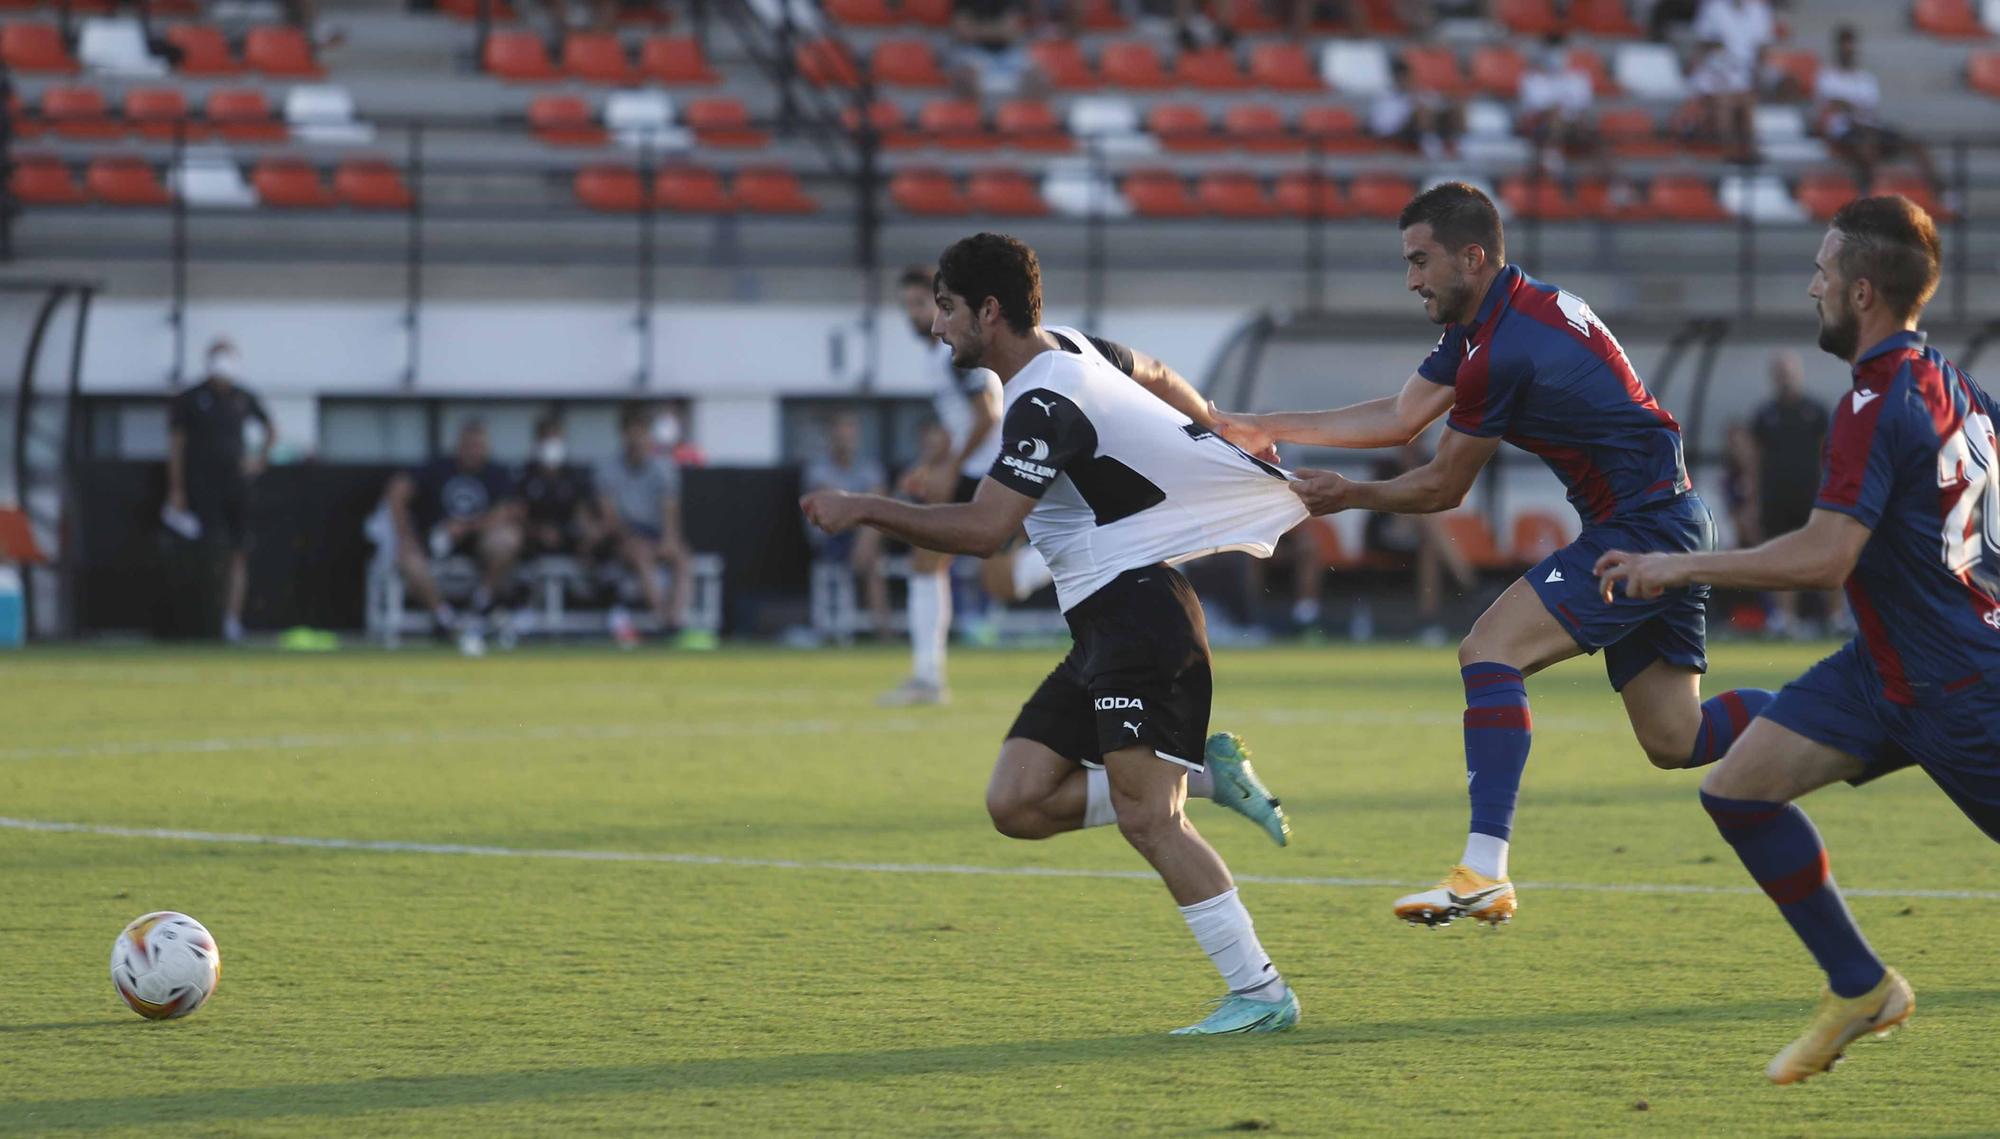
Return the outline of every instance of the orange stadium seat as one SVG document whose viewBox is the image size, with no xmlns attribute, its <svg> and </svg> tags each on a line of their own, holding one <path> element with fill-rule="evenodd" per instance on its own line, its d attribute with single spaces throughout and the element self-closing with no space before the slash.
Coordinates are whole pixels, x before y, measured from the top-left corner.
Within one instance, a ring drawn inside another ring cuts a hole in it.
<svg viewBox="0 0 2000 1139">
<path fill-rule="evenodd" d="M 930 42 L 925 38 L 913 37 L 901 39 L 886 39 L 878 43 L 871 54 L 870 68 L 876 82 L 883 85 L 931 89 L 949 87 L 949 80 L 940 66 Z"/>
<path fill-rule="evenodd" d="M 1783 76 L 1791 86 L 1795 97 L 1811 98 L 1815 92 L 1820 62 L 1818 56 L 1811 50 L 1771 48 L 1765 54 L 1765 63 L 1768 68 Z"/>
<path fill-rule="evenodd" d="M 918 111 L 917 124 L 919 132 L 930 145 L 957 150 L 989 150 L 999 144 L 997 138 L 985 128 L 983 109 L 976 100 L 940 99 L 925 103 Z"/>
<path fill-rule="evenodd" d="M 821 39 L 800 44 L 795 53 L 795 64 L 800 75 L 815 86 L 851 89 L 860 86 L 862 81 L 860 68 L 851 52 L 844 43 L 828 39 Z"/>
<path fill-rule="evenodd" d="M 781 168 L 758 168 L 739 171 L 733 186 L 734 196 L 740 208 L 753 212 L 771 214 L 806 214 L 816 212 L 819 204 L 804 191 L 795 172 Z"/>
<path fill-rule="evenodd" d="M 868 105 L 866 118 L 877 134 L 879 144 L 885 148 L 899 148 L 911 146 L 920 141 L 907 129 L 907 116 L 901 106 L 889 100 L 878 100 Z M 853 106 L 842 109 L 842 123 L 851 132 L 859 133 L 862 116 Z"/>
<path fill-rule="evenodd" d="M 839 24 L 854 27 L 883 27 L 892 26 L 900 22 L 898 15 L 892 10 L 887 0 L 823 0 L 822 8 L 828 18 Z"/>
<path fill-rule="evenodd" d="M 212 89 L 206 99 L 205 114 L 208 121 L 224 140 L 234 142 L 283 142 L 290 136 L 287 125 L 275 117 L 262 90 L 253 88 Z"/>
<path fill-rule="evenodd" d="M 1637 38 L 1643 31 L 1632 19 L 1625 0 L 1575 0 L 1570 9 L 1570 22 L 1574 30 L 1602 38 Z"/>
<path fill-rule="evenodd" d="M 1316 105 L 1307 107 L 1301 114 L 1299 120 L 1300 131 L 1317 151 L 1325 153 L 1357 153 L 1379 149 L 1380 143 L 1364 131 L 1357 113 L 1348 107 L 1337 105 Z"/>
<path fill-rule="evenodd" d="M 1203 176 L 1197 184 L 1196 199 L 1210 212 L 1218 216 L 1234 218 L 1271 218 L 1279 215 L 1280 209 L 1255 176 L 1239 172 L 1215 172 Z"/>
<path fill-rule="evenodd" d="M 1095 32 L 1113 32 L 1127 30 L 1129 22 L 1120 9 L 1117 0 L 1076 0 L 1081 8 L 1081 24 L 1084 29 Z"/>
<path fill-rule="evenodd" d="M 1805 175 L 1799 179 L 1794 197 L 1814 220 L 1827 221 L 1843 206 L 1861 195 L 1853 178 L 1844 172 L 1823 171 Z"/>
<path fill-rule="evenodd" d="M 1878 172 L 1870 189 L 1873 195 L 1901 195 L 1909 199 L 1940 222 L 1953 220 L 1957 216 L 1940 202 L 1934 188 L 1927 180 L 1909 170 L 1887 170 Z"/>
<path fill-rule="evenodd" d="M 1126 198 L 1137 216 L 1155 218 L 1183 218 L 1200 216 L 1203 212 L 1202 206 L 1191 196 L 1183 179 L 1175 172 L 1164 170 L 1142 170 L 1133 172 L 1125 178 L 1123 188 Z"/>
<path fill-rule="evenodd" d="M 655 177 L 654 200 L 657 208 L 680 213 L 727 213 L 736 210 L 736 204 L 726 191 L 721 176 L 713 170 L 689 166 L 662 168 Z"/>
<path fill-rule="evenodd" d="M 481 14 L 481 0 L 438 0 L 437 9 L 456 18 L 475 21 Z M 490 0 L 489 14 L 491 19 L 497 21 L 512 21 L 518 17 L 507 0 Z"/>
<path fill-rule="evenodd" d="M 1362 26 L 1367 35 L 1377 37 L 1400 37 L 1408 34 L 1409 30 L 1398 10 L 1398 0 L 1358 0 Z"/>
<path fill-rule="evenodd" d="M 1610 98 L 1619 95 L 1620 89 L 1612 76 L 1603 55 L 1593 49 L 1585 47 L 1573 47 L 1568 52 L 1566 60 L 1572 69 L 1584 71 L 1590 77 L 1594 95 L 1599 98 Z"/>
<path fill-rule="evenodd" d="M 1972 89 L 2000 98 L 2000 52 L 1985 52 L 1973 55 L 1968 62 L 1968 80 Z"/>
<path fill-rule="evenodd" d="M 244 41 L 244 61 L 246 66 L 267 76 L 285 78 L 322 78 L 326 73 L 313 57 L 311 46 L 303 31 L 295 27 L 279 25 L 254 27 L 246 35 Z"/>
<path fill-rule="evenodd" d="M 574 31 L 567 35 L 562 46 L 562 70 L 570 77 L 581 81 L 619 85 L 628 85 L 636 82 L 638 73 L 625 53 L 622 43 L 615 33 Z"/>
<path fill-rule="evenodd" d="M 89 201 L 88 196 L 76 183 L 68 167 L 58 158 L 47 156 L 29 156 L 15 159 L 10 182 L 11 195 L 23 205 L 53 205 L 57 206 L 80 205 Z"/>
<path fill-rule="evenodd" d="M 706 146 L 734 148 L 761 148 L 769 143 L 769 133 L 751 125 L 747 110 L 741 102 L 733 98 L 717 97 L 691 101 L 683 114 L 684 123 L 695 132 L 697 141 Z"/>
<path fill-rule="evenodd" d="M 1541 511 L 1524 511 L 1514 519 L 1508 551 L 1515 563 L 1521 565 L 1532 565 L 1567 545 L 1571 539 L 1567 529 L 1557 515 Z"/>
<path fill-rule="evenodd" d="M 952 17 L 952 0 L 902 0 L 900 5 L 902 16 L 907 22 L 934 28 L 949 27 Z"/>
<path fill-rule="evenodd" d="M 259 161 L 252 170 L 251 182 L 264 205 L 285 208 L 320 209 L 336 206 L 337 200 L 324 184 L 317 169 L 303 160 L 267 158 Z"/>
<path fill-rule="evenodd" d="M 1274 198 L 1279 211 L 1294 217 L 1341 218 L 1352 213 L 1351 205 L 1345 196 L 1339 183 L 1330 177 L 1309 171 L 1283 174 L 1276 183 Z"/>
<path fill-rule="evenodd" d="M 1650 112 L 1637 108 L 1602 111 L 1597 118 L 1597 127 L 1600 137 L 1613 154 L 1624 157 L 1662 157 L 1674 153 L 1673 145 L 1660 137 L 1657 126 Z"/>
<path fill-rule="evenodd" d="M 1580 212 L 1587 218 L 1598 220 L 1646 221 L 1655 220 L 1654 211 L 1627 186 L 1614 193 L 1612 186 L 1604 179 L 1587 179 L 1576 184 L 1574 197 Z"/>
<path fill-rule="evenodd" d="M 1986 39 L 1991 34 L 1983 24 L 1971 0 L 1915 0 L 1912 16 L 1915 26 L 1920 30 L 1938 37 L 1954 39 Z"/>
<path fill-rule="evenodd" d="M 1707 179 L 1689 175 L 1662 175 L 1655 178 L 1648 190 L 1647 203 L 1663 220 L 1690 222 L 1720 222 L 1729 220 L 1730 216 L 1717 199 L 1712 185 Z"/>
<path fill-rule="evenodd" d="M 1274 33 L 1282 30 L 1282 25 L 1271 13 L 1263 0 L 1225 0 L 1218 18 L 1221 24 L 1240 35 L 1253 35 Z"/>
<path fill-rule="evenodd" d="M 631 168 L 619 166 L 593 166 L 579 171 L 574 180 L 574 189 L 577 199 L 590 209 L 608 212 L 631 212 L 640 210 L 643 205 L 643 185 L 639 174 Z"/>
<path fill-rule="evenodd" d="M 608 132 L 597 123 L 594 111 L 588 101 L 578 95 L 550 95 L 536 96 L 529 105 L 528 118 L 532 131 L 539 140 L 550 145 L 569 146 L 602 146 L 608 141 Z"/>
<path fill-rule="evenodd" d="M 148 88 L 128 88 L 123 98 L 123 114 L 132 131 L 140 137 L 156 141 L 173 141 L 177 136 L 193 142 L 207 136 L 206 128 L 192 121 L 185 93 L 178 87 Z"/>
<path fill-rule="evenodd" d="M 1499 548 L 1496 538 L 1486 519 L 1476 511 L 1460 510 L 1437 515 L 1446 541 L 1457 547 L 1459 553 L 1473 568 L 1483 570 L 1511 568 L 1512 564 Z"/>
<path fill-rule="evenodd" d="M 1509 100 L 1518 97 L 1521 80 L 1527 69 L 1526 60 L 1518 49 L 1510 45 L 1484 45 L 1473 52 L 1470 65 L 1470 81 L 1482 93 Z"/>
<path fill-rule="evenodd" d="M 1325 89 L 1324 83 L 1303 46 L 1292 41 L 1254 44 L 1249 53 L 1249 76 L 1255 84 L 1272 90 L 1317 92 Z"/>
<path fill-rule="evenodd" d="M 341 163 L 335 172 L 333 182 L 334 194 L 346 205 L 359 209 L 400 210 L 409 208 L 414 198 L 396 168 L 386 161 L 378 159 L 351 159 Z"/>
<path fill-rule="evenodd" d="M 1304 140 L 1289 131 L 1278 108 L 1267 103 L 1232 103 L 1225 111 L 1222 120 L 1222 131 L 1238 149 L 1256 153 L 1274 153 L 1297 152 L 1304 148 Z"/>
<path fill-rule="evenodd" d="M 1405 49 L 1402 57 L 1409 69 L 1409 82 L 1414 90 L 1429 91 L 1451 96 L 1459 96 L 1467 93 L 1468 85 L 1456 55 L 1451 48 L 1440 46 L 1412 46 Z"/>
<path fill-rule="evenodd" d="M 56 25 L 39 23 L 13 23 L 0 28 L 0 63 L 11 69 L 22 72 L 75 75 L 80 69 Z"/>
<path fill-rule="evenodd" d="M 114 205 L 145 207 L 170 205 L 172 199 L 152 166 L 141 158 L 125 156 L 109 156 L 93 159 L 86 172 L 86 185 L 91 195 L 98 201 Z"/>
<path fill-rule="evenodd" d="M 1546 176 L 1533 179 L 1524 175 L 1514 175 L 1503 180 L 1500 187 L 1500 195 L 1508 210 L 1519 218 L 1547 221 L 1573 221 L 1581 217 L 1581 212 L 1560 180 Z"/>
<path fill-rule="evenodd" d="M 1005 146 L 1018 150 L 1044 152 L 1067 152 L 1073 148 L 1073 141 L 1051 107 L 1047 103 L 1037 100 L 1012 100 L 1002 103 L 995 109 L 994 126 Z"/>
<path fill-rule="evenodd" d="M 1492 6 L 1492 15 L 1511 33 L 1518 36 L 1541 37 L 1562 30 L 1563 26 L 1557 15 L 1552 0 L 1496 0 Z"/>
<path fill-rule="evenodd" d="M 55 135 L 68 139 L 101 141 L 121 137 L 126 133 L 125 125 L 113 118 L 103 93 L 94 87 L 75 85 L 48 86 L 41 92 L 41 115 Z"/>
<path fill-rule="evenodd" d="M 927 169 L 912 169 L 897 172 L 889 181 L 889 196 L 892 203 L 907 213 L 930 216 L 960 216 L 971 212 L 972 205 L 953 176 L 941 170 Z"/>
<path fill-rule="evenodd" d="M 640 54 L 640 71 L 645 79 L 669 85 L 713 85 L 720 82 L 720 75 L 709 67 L 698 41 L 690 36 L 653 36 L 643 42 Z"/>
<path fill-rule="evenodd" d="M 1167 72 L 1155 47 L 1148 41 L 1119 41 L 1105 45 L 1100 53 L 1099 66 L 1101 75 L 1106 85 L 1143 90 L 1157 90 L 1173 86 L 1173 81 Z"/>
<path fill-rule="evenodd" d="M 495 30 L 488 35 L 484 49 L 483 62 L 486 70 L 501 79 L 518 82 L 544 82 L 558 78 L 542 38 L 534 32 L 518 30 Z"/>
<path fill-rule="evenodd" d="M 1207 152 L 1223 149 L 1227 144 L 1226 140 L 1212 130 L 1207 111 L 1201 105 L 1189 103 L 1156 103 L 1146 116 L 1147 130 L 1158 138 L 1166 150 L 1176 152 Z"/>
<path fill-rule="evenodd" d="M 1011 217 L 1031 217 L 1044 216 L 1050 211 L 1034 182 L 1020 171 L 990 168 L 973 173 L 968 180 L 967 195 L 974 210 L 979 213 Z"/>
<path fill-rule="evenodd" d="M 1176 61 L 1175 77 L 1183 85 L 1205 90 L 1231 91 L 1249 88 L 1253 83 L 1241 68 L 1232 48 L 1218 46 L 1183 52 Z"/>
<path fill-rule="evenodd" d="M 1081 48 L 1074 40 L 1066 39 L 1040 40 L 1030 45 L 1029 52 L 1035 66 L 1055 89 L 1067 91 L 1088 90 L 1094 89 L 1100 84 L 1097 77 Z"/>
<path fill-rule="evenodd" d="M 166 28 L 165 38 L 171 49 L 178 53 L 177 71 L 184 76 L 232 76 L 240 74 L 243 69 L 221 30 L 214 26 L 195 24 L 177 24 Z"/>
<path fill-rule="evenodd" d="M 1355 212 L 1363 217 L 1384 218 L 1396 218 L 1418 190 L 1413 182 L 1399 175 L 1377 173 L 1360 175 L 1353 180 L 1348 192 Z"/>
</svg>

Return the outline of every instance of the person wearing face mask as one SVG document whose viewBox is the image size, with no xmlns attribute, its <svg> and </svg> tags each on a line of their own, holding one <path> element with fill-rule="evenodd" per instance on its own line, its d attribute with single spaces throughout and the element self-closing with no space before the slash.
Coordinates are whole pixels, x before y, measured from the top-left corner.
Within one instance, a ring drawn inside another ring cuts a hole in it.
<svg viewBox="0 0 2000 1139">
<path fill-rule="evenodd" d="M 649 406 L 627 407 L 620 415 L 620 454 L 598 466 L 595 481 L 600 503 L 599 510 L 611 535 L 606 541 L 636 577 L 648 608 L 675 648 L 706 649 L 716 647 L 712 632 L 683 627 L 693 593 L 692 554 L 682 534 L 681 480 L 679 467 L 667 456 L 679 441 L 678 420 L 669 428 L 666 419 Z M 622 607 L 611 613 L 612 636 L 624 647 L 631 648 L 638 642 L 638 631 Z M 662 589 L 655 571 L 667 569 L 670 587 Z"/>
<path fill-rule="evenodd" d="M 588 470 L 569 464 L 562 420 L 552 412 L 536 421 L 534 452 L 519 478 L 520 495 L 527 511 L 523 559 L 546 555 L 587 556 L 602 538 L 602 529 L 594 514 L 595 498 Z"/>
<path fill-rule="evenodd" d="M 251 482 L 267 466 L 278 432 L 258 397 L 242 386 L 243 366 L 237 347 L 228 338 L 218 338 L 209 345 L 204 381 L 176 395 L 169 403 L 168 497 L 162 520 L 181 537 L 211 542 L 226 552 L 227 564 L 224 584 L 222 634 L 231 644 L 243 640 L 242 614 L 247 590 L 248 505 Z M 255 455 L 246 455 L 245 426 L 253 419 L 261 426 L 261 439 Z"/>
</svg>

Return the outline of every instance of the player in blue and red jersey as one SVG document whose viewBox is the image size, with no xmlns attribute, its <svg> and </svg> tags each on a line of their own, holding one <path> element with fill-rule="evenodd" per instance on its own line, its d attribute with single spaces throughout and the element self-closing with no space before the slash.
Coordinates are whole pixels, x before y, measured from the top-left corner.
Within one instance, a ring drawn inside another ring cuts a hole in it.
<svg viewBox="0 0 2000 1139">
<path fill-rule="evenodd" d="M 1563 482 L 1583 524 L 1578 540 L 1534 566 L 1482 615 L 1459 647 L 1467 703 L 1464 738 L 1471 816 L 1464 857 L 1435 888 L 1399 899 L 1394 910 L 1403 920 L 1436 926 L 1466 915 L 1491 924 L 1510 920 L 1518 904 L 1507 866 L 1514 808 L 1532 737 L 1525 677 L 1576 655 L 1604 650 L 1611 686 L 1621 694 L 1636 736 L 1655 766 L 1680 769 L 1714 762 L 1772 694 L 1745 689 L 1700 702 L 1700 676 L 1705 670 L 1705 586 L 1683 587 L 1649 598 L 1602 598 L 1591 575 L 1598 557 L 1613 549 L 1696 552 L 1714 546 L 1714 522 L 1686 475 L 1679 426 L 1646 390 L 1616 339 L 1584 301 L 1506 264 L 1501 220 L 1489 198 L 1471 186 L 1447 182 L 1414 198 L 1400 217 L 1408 287 L 1424 299 L 1426 315 L 1446 328 L 1435 349 L 1397 395 L 1333 411 L 1222 416 L 1218 421 L 1229 439 L 1254 451 L 1281 442 L 1353 448 L 1400 447 L 1448 414 L 1441 444 L 1432 462 L 1387 482 L 1355 482 L 1330 472 L 1300 471 L 1297 489 L 1315 515 L 1350 509 L 1424 514 L 1457 507 L 1503 440 L 1541 457 Z"/>
<path fill-rule="evenodd" d="M 1853 365 L 1853 390 L 1839 403 L 1824 452 L 1822 485 L 1806 527 L 1751 550 L 1680 555 L 1609 553 L 1598 564 L 1603 590 L 1643 598 L 1700 584 L 1752 589 L 1845 588 L 1860 630 L 1856 639 L 1784 688 L 1702 782 L 1701 799 L 1718 828 L 1827 974 L 1828 987 L 1808 1029 L 1769 1064 L 1768 1077 L 1789 1084 L 1828 1069 L 1850 1042 L 1868 1033 L 1883 1034 L 1907 1018 L 1915 1001 L 1909 984 L 1877 958 L 1855 925 L 1829 872 L 1826 852 L 1811 822 L 1792 800 L 1820 787 L 1918 764 L 1983 832 L 2000 841 L 2000 463 L 1996 463 L 1995 400 L 1924 341 L 1916 322 L 1939 281 L 1940 251 L 1936 228 L 1926 212 L 1900 196 L 1859 199 L 1837 213 L 1819 251 L 1810 294 L 1818 305 L 1821 348 Z"/>
</svg>

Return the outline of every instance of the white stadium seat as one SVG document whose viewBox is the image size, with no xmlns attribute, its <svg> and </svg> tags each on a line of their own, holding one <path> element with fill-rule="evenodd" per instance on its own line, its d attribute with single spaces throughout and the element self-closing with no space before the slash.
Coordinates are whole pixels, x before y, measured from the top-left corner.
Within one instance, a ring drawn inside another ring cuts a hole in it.
<svg viewBox="0 0 2000 1139">
<path fill-rule="evenodd" d="M 139 20 L 127 18 L 94 18 L 83 22 L 77 47 L 77 56 L 80 63 L 89 70 L 108 74 L 141 77 L 164 76 L 169 72 L 165 62 L 150 54 Z"/>
<path fill-rule="evenodd" d="M 676 126 L 672 101 L 667 94 L 654 90 L 614 92 L 606 98 L 603 117 L 605 125 L 620 144 L 630 148 L 679 149 L 687 147 L 691 140 L 690 132 Z"/>
<path fill-rule="evenodd" d="M 1332 40 L 1325 44 L 1321 53 L 1321 75 L 1328 86 L 1345 94 L 1361 96 L 1373 96 L 1389 90 L 1392 84 L 1388 53 L 1382 44 L 1371 41 Z"/>
<path fill-rule="evenodd" d="M 1133 210 L 1110 179 L 1097 172 L 1089 162 L 1070 160 L 1052 164 L 1042 184 L 1043 198 L 1055 213 L 1072 216 L 1128 217 Z"/>
<path fill-rule="evenodd" d="M 1619 45 L 1614 61 L 1614 76 L 1617 84 L 1635 97 L 1652 100 L 1677 100 L 1685 97 L 1685 82 L 1679 57 L 1671 47 L 1659 44 L 1643 43 Z"/>
<path fill-rule="evenodd" d="M 168 188 L 191 206 L 249 208 L 260 204 L 257 195 L 244 179 L 241 170 L 230 151 L 225 148 L 197 147 L 189 150 L 181 162 L 168 172 Z"/>
<path fill-rule="evenodd" d="M 1738 217 L 1747 216 L 1758 222 L 1794 223 L 1806 221 L 1806 212 L 1793 198 L 1782 179 L 1774 175 L 1727 175 L 1719 184 L 1718 198 L 1725 210 Z"/>
<path fill-rule="evenodd" d="M 302 141 L 325 143 L 366 143 L 374 137 L 373 126 L 357 120 L 355 103 L 348 89 L 337 85 L 303 85 L 292 88 L 286 95 L 283 106 L 284 117 L 294 137 Z"/>
</svg>

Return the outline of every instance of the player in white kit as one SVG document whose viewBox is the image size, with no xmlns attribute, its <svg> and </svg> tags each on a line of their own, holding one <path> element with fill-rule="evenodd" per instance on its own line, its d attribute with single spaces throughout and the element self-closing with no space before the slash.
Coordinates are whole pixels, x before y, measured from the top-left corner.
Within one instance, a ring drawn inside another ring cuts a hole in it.
<svg viewBox="0 0 2000 1139">
<path fill-rule="evenodd" d="M 924 548 L 988 557 L 1023 527 L 1049 566 L 1075 645 L 1022 708 L 1000 749 L 987 791 L 988 813 L 1002 835 L 1029 840 L 1111 822 L 1162 877 L 1195 938 L 1230 988 L 1209 1017 L 1175 1032 L 1196 1035 L 1276 1031 L 1298 1022 L 1299 1002 L 1262 949 L 1226 866 L 1184 814 L 1190 785 L 1263 825 L 1282 842 L 1283 816 L 1251 773 L 1233 736 L 1206 737 L 1211 697 L 1210 659 L 1201 604 L 1174 564 L 1209 553 L 1235 549 L 1268 557 L 1278 537 L 1307 516 L 1285 473 L 1229 444 L 1210 428 L 1205 401 L 1180 377 L 1139 354 L 1066 328 L 1041 326 L 1040 270 L 1033 251 L 1014 238 L 980 233 L 946 249 L 937 275 L 937 332 L 960 367 L 990 366 L 1005 383 L 1000 453 L 969 503 L 923 505 L 837 491 L 818 491 L 801 501 L 808 519 L 832 533 L 864 524 Z"/>
</svg>

